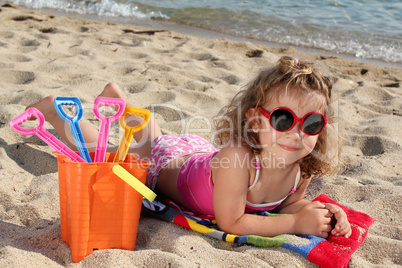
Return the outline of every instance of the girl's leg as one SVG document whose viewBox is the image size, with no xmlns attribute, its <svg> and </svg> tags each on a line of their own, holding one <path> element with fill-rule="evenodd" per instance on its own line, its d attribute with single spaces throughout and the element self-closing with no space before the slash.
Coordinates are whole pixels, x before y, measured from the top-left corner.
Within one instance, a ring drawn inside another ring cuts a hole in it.
<svg viewBox="0 0 402 268">
<path fill-rule="evenodd" d="M 134 138 L 137 143 L 142 143 L 148 140 L 153 140 L 158 136 L 162 135 L 160 128 L 153 116 L 151 118 L 147 126 L 143 130 L 139 132 L 134 134 Z M 124 93 L 119 88 L 115 83 L 109 83 L 104 89 L 100 96 L 107 97 L 124 99 L 126 102 L 126 106 L 135 107 L 132 102 L 129 101 Z M 143 121 L 142 117 L 133 116 L 129 116 L 125 119 L 128 125 L 135 126 L 139 124 Z"/>
<path fill-rule="evenodd" d="M 38 109 L 44 115 L 46 120 L 50 123 L 61 137 L 72 150 L 77 150 L 71 130 L 67 122 L 62 119 L 58 114 L 54 106 L 54 100 L 56 96 L 51 95 L 34 104 L 27 107 L 27 109 L 33 107 Z M 151 117 L 149 124 L 141 131 L 134 135 L 134 139 L 139 143 L 147 143 L 148 140 L 152 140 L 161 135 L 161 131 L 158 125 L 152 116 Z M 95 151 L 98 137 L 98 130 L 91 124 L 83 122 L 79 122 L 82 133 L 86 144 L 89 151 Z M 136 107 L 129 101 L 128 101 L 126 96 L 115 83 L 109 83 L 105 87 L 100 96 L 114 98 L 121 98 L 125 100 L 127 106 Z M 143 119 L 140 117 L 134 116 L 130 116 L 126 118 L 127 125 L 138 125 Z"/>
<path fill-rule="evenodd" d="M 150 120 L 146 127 L 139 132 L 134 134 L 134 138 L 137 143 L 130 146 L 129 153 L 137 155 L 141 159 L 147 160 L 151 158 L 152 145 L 152 141 L 158 136 L 162 135 L 160 128 L 152 114 Z M 112 82 L 105 86 L 103 91 L 99 96 L 114 98 L 120 98 L 126 100 L 126 106 L 135 107 L 132 102 L 129 101 L 123 91 L 121 91 L 117 85 Z M 131 116 L 127 116 L 126 121 L 127 125 L 131 126 L 135 126 L 139 124 L 143 121 L 143 117 Z"/>
<path fill-rule="evenodd" d="M 44 116 L 46 121 L 50 123 L 65 142 L 72 150 L 77 150 L 75 142 L 68 123 L 61 118 L 58 114 L 55 108 L 54 103 L 55 96 L 52 95 L 45 98 L 38 102 L 27 107 L 27 109 L 33 107 L 38 109 Z M 98 131 L 93 125 L 86 123 L 80 122 L 80 127 L 83 134 L 84 139 L 89 151 L 95 151 L 97 142 L 98 135 Z"/>
<path fill-rule="evenodd" d="M 176 187 L 177 178 L 180 167 L 189 156 L 185 156 L 174 160 L 161 169 L 159 173 L 156 185 L 156 190 L 171 198 L 178 203 L 185 206 L 185 205 Z M 138 143 L 131 145 L 129 153 L 136 154 L 141 159 L 150 159 L 152 148 L 152 142 L 154 139 L 162 134 L 160 129 L 154 118 L 152 115 L 149 124 L 142 131 L 135 134 L 134 138 Z M 136 107 L 129 101 L 128 101 L 126 96 L 118 87 L 115 83 L 109 83 L 101 94 L 101 96 L 115 98 L 123 98 L 126 102 L 126 106 Z M 126 117 L 127 124 L 134 126 L 142 122 L 143 118 L 135 116 Z"/>
</svg>

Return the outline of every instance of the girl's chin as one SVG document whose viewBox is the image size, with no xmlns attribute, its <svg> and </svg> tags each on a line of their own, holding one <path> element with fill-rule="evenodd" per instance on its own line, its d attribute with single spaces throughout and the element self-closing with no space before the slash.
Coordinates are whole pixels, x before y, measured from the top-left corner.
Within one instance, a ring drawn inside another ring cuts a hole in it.
<svg viewBox="0 0 402 268">
<path fill-rule="evenodd" d="M 283 155 L 278 155 L 272 156 L 266 156 L 261 159 L 264 168 L 273 168 L 271 169 L 278 168 L 283 168 L 283 169 L 289 166 L 298 162 L 299 158 L 291 157 Z"/>
</svg>

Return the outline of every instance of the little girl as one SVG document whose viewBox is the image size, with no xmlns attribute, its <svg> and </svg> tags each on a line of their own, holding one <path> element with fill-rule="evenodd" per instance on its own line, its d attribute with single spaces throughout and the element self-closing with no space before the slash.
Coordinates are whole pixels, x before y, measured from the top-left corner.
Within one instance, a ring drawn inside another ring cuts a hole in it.
<svg viewBox="0 0 402 268">
<path fill-rule="evenodd" d="M 269 237 L 281 234 L 298 234 L 315 235 L 325 238 L 331 233 L 336 236 L 350 237 L 351 229 L 345 212 L 336 205 L 309 201 L 304 198 L 305 192 L 312 178 L 332 173 L 334 167 L 314 155 L 324 155 L 327 149 L 329 138 L 327 124 L 332 122 L 330 103 L 332 84 L 330 80 L 319 72 L 311 63 L 288 57 L 282 57 L 274 67 L 262 70 L 246 89 L 239 92 L 228 106 L 223 109 L 223 115 L 217 122 L 217 139 L 222 148 L 218 150 L 203 138 L 192 134 L 174 135 L 162 135 L 159 127 L 153 118 L 144 130 L 134 136 L 137 143 L 129 151 L 154 163 L 148 170 L 147 185 L 196 213 L 214 215 L 220 229 L 228 233 L 243 235 L 251 234 Z M 65 123 L 57 114 L 52 103 L 55 96 L 50 96 L 31 106 L 39 109 L 71 148 L 75 148 L 73 140 L 65 129 Z M 86 143 L 95 145 L 98 135 L 97 131 L 92 125 L 81 123 L 81 127 Z M 100 96 L 127 99 L 125 95 L 114 83 L 109 83 Z M 258 211 L 273 211 L 282 215 L 275 217 L 266 217 L 253 214 Z M 140 119 L 133 116 L 126 121 L 131 121 L 134 126 Z M 134 106 L 128 102 L 126 106 Z"/>
</svg>

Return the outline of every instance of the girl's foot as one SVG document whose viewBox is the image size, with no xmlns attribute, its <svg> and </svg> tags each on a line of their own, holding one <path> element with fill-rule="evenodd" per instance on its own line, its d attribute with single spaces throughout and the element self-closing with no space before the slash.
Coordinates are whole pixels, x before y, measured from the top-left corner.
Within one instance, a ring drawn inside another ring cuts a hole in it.
<svg viewBox="0 0 402 268">
<path fill-rule="evenodd" d="M 120 89 L 116 83 L 112 82 L 108 84 L 107 84 L 102 92 L 99 96 L 104 97 L 114 98 L 118 98 L 122 99 L 126 102 L 126 106 L 134 107 L 131 103 L 127 101 L 127 96 Z M 143 118 L 142 117 L 134 116 L 128 116 L 125 120 L 128 126 L 136 126 L 140 124 L 143 120 Z M 117 107 L 114 109 L 117 110 Z"/>
<path fill-rule="evenodd" d="M 125 100 L 127 103 L 127 96 L 121 91 L 116 83 L 112 82 L 108 84 L 107 84 L 104 89 L 99 96 L 104 97 L 115 98 L 119 98 Z"/>
<path fill-rule="evenodd" d="M 146 128 L 139 132 L 134 134 L 134 139 L 139 143 L 145 142 L 147 140 L 152 140 L 161 135 L 162 135 L 161 131 L 153 116 L 152 115 L 150 121 Z M 120 98 L 126 101 L 126 106 L 135 107 L 131 102 L 127 100 L 127 97 L 123 91 L 121 91 L 116 83 L 110 82 L 112 83 L 107 84 L 104 89 L 100 96 L 105 97 Z M 127 116 L 126 120 L 127 126 L 136 126 L 140 124 L 144 120 L 142 117 L 134 116 Z"/>
</svg>

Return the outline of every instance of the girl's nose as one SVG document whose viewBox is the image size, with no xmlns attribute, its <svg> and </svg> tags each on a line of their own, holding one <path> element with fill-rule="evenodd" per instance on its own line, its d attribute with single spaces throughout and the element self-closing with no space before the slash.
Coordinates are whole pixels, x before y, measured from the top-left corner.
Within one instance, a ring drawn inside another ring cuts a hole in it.
<svg viewBox="0 0 402 268">
<path fill-rule="evenodd" d="M 300 123 L 301 122 L 297 122 L 293 127 L 290 131 L 289 129 L 289 134 L 292 133 L 292 134 L 296 134 L 300 137 L 301 137 L 303 133 L 302 131 L 302 127 Z"/>
</svg>

